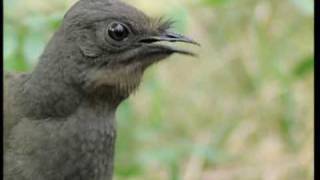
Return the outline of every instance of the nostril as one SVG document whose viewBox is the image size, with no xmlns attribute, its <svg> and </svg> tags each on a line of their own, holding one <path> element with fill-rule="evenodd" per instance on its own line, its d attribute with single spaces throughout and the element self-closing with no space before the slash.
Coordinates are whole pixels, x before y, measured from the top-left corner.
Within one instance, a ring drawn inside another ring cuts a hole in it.
<svg viewBox="0 0 320 180">
<path fill-rule="evenodd" d="M 177 35 L 169 34 L 168 33 L 166 37 L 169 38 L 173 38 L 171 39 L 177 38 Z"/>
</svg>

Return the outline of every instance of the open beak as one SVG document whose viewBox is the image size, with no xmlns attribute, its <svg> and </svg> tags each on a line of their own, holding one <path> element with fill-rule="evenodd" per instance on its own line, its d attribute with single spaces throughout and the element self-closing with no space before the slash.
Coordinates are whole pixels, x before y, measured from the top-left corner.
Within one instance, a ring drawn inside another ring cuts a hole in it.
<svg viewBox="0 0 320 180">
<path fill-rule="evenodd" d="M 158 36 L 156 36 L 146 37 L 140 40 L 141 43 L 145 43 L 150 44 L 157 42 L 180 42 L 187 43 L 199 46 L 201 45 L 197 42 L 188 37 L 185 36 L 177 33 L 167 31 L 167 32 L 164 33 Z M 197 55 L 189 51 L 179 49 L 174 47 L 162 45 L 163 48 L 166 48 L 167 51 L 171 51 L 171 53 L 177 53 L 185 55 L 194 56 L 196 56 Z"/>
</svg>

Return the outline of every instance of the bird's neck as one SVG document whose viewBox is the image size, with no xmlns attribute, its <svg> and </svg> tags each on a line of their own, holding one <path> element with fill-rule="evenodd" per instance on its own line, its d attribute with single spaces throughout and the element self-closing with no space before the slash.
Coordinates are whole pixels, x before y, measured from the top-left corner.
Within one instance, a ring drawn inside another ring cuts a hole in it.
<svg viewBox="0 0 320 180">
<path fill-rule="evenodd" d="M 69 116 L 77 111 L 84 104 L 90 104 L 93 113 L 100 113 L 105 110 L 116 110 L 120 103 L 125 100 L 128 96 L 121 96 L 115 92 L 112 88 L 100 89 L 99 91 L 90 93 L 85 92 L 71 84 L 65 83 L 59 78 L 63 78 L 59 75 L 53 77 L 46 74 L 41 75 L 32 73 L 26 76 L 22 84 L 18 89 L 16 93 L 24 113 L 29 117 L 36 119 L 43 119 L 51 117 L 61 118 Z"/>
<path fill-rule="evenodd" d="M 15 94 L 18 96 L 20 106 L 22 109 L 24 114 L 29 117 L 35 119 L 43 119 L 51 117 L 55 118 L 60 118 L 67 117 L 76 112 L 80 108 L 82 104 L 91 104 L 92 109 L 97 111 L 96 113 L 100 112 L 102 108 L 115 110 L 121 102 L 127 98 L 127 96 L 121 96 L 112 89 L 107 87 L 96 92 L 91 92 L 89 94 L 70 82 L 66 82 L 62 73 L 58 73 L 53 76 L 49 70 L 47 72 L 40 67 L 37 68 L 30 74 L 24 77 L 22 82 Z"/>
<path fill-rule="evenodd" d="M 64 36 L 63 30 L 60 30 L 55 33 L 53 37 L 49 42 L 40 58 L 39 62 L 31 74 L 24 78 L 24 80 L 17 93 L 20 98 L 24 113 L 32 118 L 41 119 L 51 117 L 65 117 L 70 115 L 76 111 L 83 102 L 92 103 L 92 104 L 97 103 L 116 109 L 121 102 L 129 96 L 117 94 L 115 90 L 111 87 L 106 87 L 90 93 L 81 88 L 82 74 L 87 67 L 85 63 L 79 63 L 79 59 L 83 58 L 77 48 L 71 47 L 75 44 L 68 42 Z"/>
</svg>

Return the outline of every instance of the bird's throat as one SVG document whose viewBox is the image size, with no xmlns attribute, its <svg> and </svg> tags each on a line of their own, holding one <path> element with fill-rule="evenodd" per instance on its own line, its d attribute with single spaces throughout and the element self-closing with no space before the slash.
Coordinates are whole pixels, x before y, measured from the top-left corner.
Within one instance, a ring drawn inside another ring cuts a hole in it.
<svg viewBox="0 0 320 180">
<path fill-rule="evenodd" d="M 112 99 L 125 97 L 126 98 L 137 89 L 140 84 L 143 74 L 143 70 L 141 64 L 134 64 L 132 65 L 125 65 L 127 66 L 109 68 L 93 69 L 86 74 L 86 80 L 85 89 L 92 94 L 96 96 L 103 95 L 103 94 L 111 96 Z"/>
</svg>

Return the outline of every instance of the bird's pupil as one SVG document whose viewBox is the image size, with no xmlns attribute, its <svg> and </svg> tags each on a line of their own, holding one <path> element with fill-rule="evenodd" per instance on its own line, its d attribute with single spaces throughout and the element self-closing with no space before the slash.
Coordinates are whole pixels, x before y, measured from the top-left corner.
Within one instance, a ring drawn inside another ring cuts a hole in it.
<svg viewBox="0 0 320 180">
<path fill-rule="evenodd" d="M 122 41 L 126 39 L 128 37 L 129 33 L 128 29 L 122 24 L 118 23 L 112 23 L 109 27 L 108 32 L 109 36 L 113 39 L 117 41 Z"/>
</svg>

